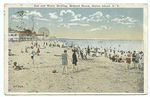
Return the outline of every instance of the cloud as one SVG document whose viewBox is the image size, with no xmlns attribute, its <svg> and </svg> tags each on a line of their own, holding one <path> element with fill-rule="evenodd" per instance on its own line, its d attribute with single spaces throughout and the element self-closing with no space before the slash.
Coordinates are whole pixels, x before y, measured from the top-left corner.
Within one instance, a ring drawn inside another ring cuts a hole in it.
<svg viewBox="0 0 150 97">
<path fill-rule="evenodd" d="M 39 13 L 41 12 L 37 12 L 36 10 L 34 11 L 30 11 L 32 12 L 26 11 L 26 14 L 21 17 L 22 16 L 13 15 L 12 14 L 11 19 L 18 19 L 22 18 L 25 19 L 29 19 L 29 15 L 33 15 L 41 17 L 44 17 Z M 18 20 L 14 20 L 12 21 L 16 21 Z"/>
<path fill-rule="evenodd" d="M 86 20 L 87 18 L 88 17 L 83 17 L 82 20 Z"/>
<path fill-rule="evenodd" d="M 74 19 L 70 20 L 73 21 L 80 21 L 81 19 L 80 20 L 81 14 L 77 14 L 79 15 L 74 15 Z"/>
<path fill-rule="evenodd" d="M 108 29 L 107 26 L 102 26 L 99 28 L 94 28 L 89 31 L 91 32 L 99 30 Z"/>
<path fill-rule="evenodd" d="M 58 22 L 62 22 L 63 20 L 62 16 L 61 18 L 60 16 L 58 19 Z"/>
<path fill-rule="evenodd" d="M 73 16 L 76 14 L 71 10 L 66 10 L 68 11 L 63 10 L 60 12 L 60 16 L 61 16 L 65 15 L 63 14 L 66 13 L 64 14 L 69 13 Z"/>
<path fill-rule="evenodd" d="M 36 18 L 34 19 L 45 21 L 52 21 L 44 18 L 43 18 Z"/>
<path fill-rule="evenodd" d="M 101 30 L 100 28 L 93 28 L 95 29 L 91 29 L 90 32 L 94 31 Z"/>
<path fill-rule="evenodd" d="M 71 26 L 69 25 L 75 25 L 86 26 L 91 26 L 89 24 L 85 24 L 77 23 L 70 23 L 67 25 Z"/>
<path fill-rule="evenodd" d="M 124 15 L 119 15 L 120 17 L 124 17 Z"/>
<path fill-rule="evenodd" d="M 112 17 L 108 14 L 105 16 L 108 18 Z"/>
<path fill-rule="evenodd" d="M 122 21 L 122 19 L 116 18 L 111 20 L 111 21 L 115 21 L 118 22 Z"/>
<path fill-rule="evenodd" d="M 93 18 L 91 19 L 87 19 L 87 21 L 94 21 L 98 22 L 99 21 L 103 21 L 105 19 L 100 19 L 94 20 Z"/>
<path fill-rule="evenodd" d="M 101 29 L 104 29 L 102 28 L 107 29 L 107 26 L 102 26 Z"/>
<path fill-rule="evenodd" d="M 71 20 L 69 21 L 80 21 L 80 19 L 76 18 Z"/>
<path fill-rule="evenodd" d="M 33 15 L 41 17 L 43 17 L 39 11 L 38 13 L 36 9 L 35 11 L 31 11 L 31 12 L 27 14 L 29 15 Z"/>
<path fill-rule="evenodd" d="M 129 25 L 128 27 L 130 28 L 136 26 L 134 25 Z"/>
<path fill-rule="evenodd" d="M 89 15 L 89 19 L 88 17 L 87 21 L 98 21 L 96 22 L 101 21 L 105 20 L 104 19 L 103 13 L 99 11 L 93 14 L 94 15 Z"/>
<path fill-rule="evenodd" d="M 21 21 L 20 17 L 17 17 L 17 15 L 12 15 L 10 18 L 13 20 L 11 21 L 20 22 Z"/>
<path fill-rule="evenodd" d="M 23 16 L 23 18 L 28 19 L 28 16 Z"/>
<path fill-rule="evenodd" d="M 81 17 L 81 14 L 77 14 L 79 15 L 74 15 L 74 18 L 78 18 Z"/>
<path fill-rule="evenodd" d="M 129 23 L 119 22 L 122 24 L 127 25 L 131 25 L 135 23 Z"/>
<path fill-rule="evenodd" d="M 67 28 L 70 28 L 70 26 L 91 26 L 89 24 L 85 24 L 77 23 L 72 23 L 66 24 L 62 23 L 57 26 L 60 27 L 61 25 Z"/>
<path fill-rule="evenodd" d="M 60 12 L 60 16 L 63 16 L 67 14 L 71 14 L 69 16 L 66 17 L 71 20 L 70 21 L 81 21 L 81 14 L 78 14 L 76 15 L 72 10 L 66 10 L 67 11 L 63 10 Z M 63 17 L 64 18 L 64 17 Z M 64 20 L 64 19 L 63 19 Z"/>
<path fill-rule="evenodd" d="M 136 20 L 130 17 L 125 17 L 127 18 L 117 18 L 110 20 L 124 25 L 128 25 L 135 24 L 135 22 L 139 21 L 137 20 Z"/>
<path fill-rule="evenodd" d="M 95 15 L 98 19 L 99 18 L 103 16 L 103 13 L 99 11 L 93 14 L 94 15 L 89 15 L 89 17 L 95 17 Z"/>
<path fill-rule="evenodd" d="M 18 17 L 17 15 L 13 15 L 12 14 L 11 19 L 20 19 L 22 17 Z M 23 16 L 22 18 L 27 19 L 28 19 L 28 16 Z"/>
<path fill-rule="evenodd" d="M 18 15 L 12 15 L 11 18 L 17 19 L 20 18 L 16 16 Z"/>
<path fill-rule="evenodd" d="M 56 14 L 56 12 L 52 13 L 49 13 L 51 19 L 52 18 L 53 19 L 57 19 L 58 17 Z"/>
<path fill-rule="evenodd" d="M 110 27 L 108 28 L 109 30 L 114 29 L 113 27 Z"/>
<path fill-rule="evenodd" d="M 63 26 L 67 28 L 71 28 L 69 26 L 63 23 L 60 23 L 57 27 Z"/>
<path fill-rule="evenodd" d="M 127 17 L 124 19 L 130 22 L 137 22 L 139 20 L 134 20 L 133 18 Z"/>
</svg>

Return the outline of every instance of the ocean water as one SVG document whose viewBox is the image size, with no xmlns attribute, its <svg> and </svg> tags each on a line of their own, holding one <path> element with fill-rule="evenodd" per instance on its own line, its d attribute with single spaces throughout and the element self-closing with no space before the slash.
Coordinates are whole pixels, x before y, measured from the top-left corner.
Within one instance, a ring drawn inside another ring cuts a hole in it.
<svg viewBox="0 0 150 97">
<path fill-rule="evenodd" d="M 56 40 L 57 40 L 64 43 L 68 44 L 72 45 L 70 44 L 78 45 L 84 47 L 89 47 L 87 46 L 91 47 L 95 47 L 100 48 L 102 45 L 102 48 L 108 48 L 109 50 L 110 46 L 113 50 L 115 48 L 117 50 L 129 51 L 133 52 L 134 50 L 137 51 L 143 51 L 144 45 L 143 46 L 143 41 L 141 40 L 122 40 L 106 39 L 74 39 L 60 38 L 56 38 Z"/>
</svg>

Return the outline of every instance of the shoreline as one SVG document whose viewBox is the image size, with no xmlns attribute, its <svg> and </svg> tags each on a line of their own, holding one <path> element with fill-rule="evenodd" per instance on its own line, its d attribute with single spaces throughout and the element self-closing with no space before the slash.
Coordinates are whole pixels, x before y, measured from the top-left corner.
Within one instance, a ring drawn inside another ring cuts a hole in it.
<svg viewBox="0 0 150 97">
<path fill-rule="evenodd" d="M 127 40 L 131 41 L 132 41 L 132 40 L 126 39 L 115 39 L 103 38 L 69 38 L 65 37 L 67 38 L 60 38 L 63 39 L 93 39 L 106 40 L 121 40 L 122 41 L 124 40 L 127 41 L 125 40 L 129 41 Z M 143 41 L 145 40 L 141 40 L 137 39 L 138 40 L 133 40 L 134 41 Z M 55 38 L 59 38 L 61 37 L 57 37 Z"/>
</svg>

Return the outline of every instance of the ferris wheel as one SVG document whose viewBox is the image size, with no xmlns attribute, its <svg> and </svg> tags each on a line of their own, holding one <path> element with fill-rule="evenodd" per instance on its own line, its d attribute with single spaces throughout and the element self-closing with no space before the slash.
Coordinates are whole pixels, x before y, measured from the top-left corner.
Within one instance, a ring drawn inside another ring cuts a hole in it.
<svg viewBox="0 0 150 97">
<path fill-rule="evenodd" d="M 34 16 L 30 16 L 30 18 L 28 15 L 28 11 L 19 11 L 13 14 L 16 15 L 18 19 L 18 23 L 14 25 L 15 27 L 15 29 L 23 30 L 26 29 L 31 30 L 33 33 L 34 27 Z M 29 17 L 29 19 L 27 20 L 23 18 L 28 17 Z M 11 23 L 10 21 L 10 26 L 9 27 L 11 28 L 12 21 Z M 12 16 L 10 19 L 14 20 L 13 19 Z"/>
<path fill-rule="evenodd" d="M 44 36 L 48 36 L 49 34 L 49 30 L 45 27 L 43 27 L 38 30 L 38 34 L 43 34 Z"/>
</svg>

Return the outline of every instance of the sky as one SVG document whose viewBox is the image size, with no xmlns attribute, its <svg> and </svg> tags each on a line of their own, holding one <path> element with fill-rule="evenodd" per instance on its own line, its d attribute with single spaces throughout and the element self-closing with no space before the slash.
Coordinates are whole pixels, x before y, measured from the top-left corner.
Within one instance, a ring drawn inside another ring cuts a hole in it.
<svg viewBox="0 0 150 97">
<path fill-rule="evenodd" d="M 9 27 L 16 30 L 20 31 L 19 27 L 22 25 L 22 28 L 31 29 L 32 29 L 32 28 L 34 24 L 34 28 L 33 30 L 37 33 L 42 34 L 39 30 L 40 28 L 44 27 L 48 29 L 49 31 L 49 36 L 55 36 L 61 38 L 88 38 L 109 39 L 113 39 L 134 40 L 143 40 L 143 8 L 9 8 Z M 22 16 L 19 16 L 17 12 L 19 11 L 23 11 L 27 12 Z"/>
</svg>

